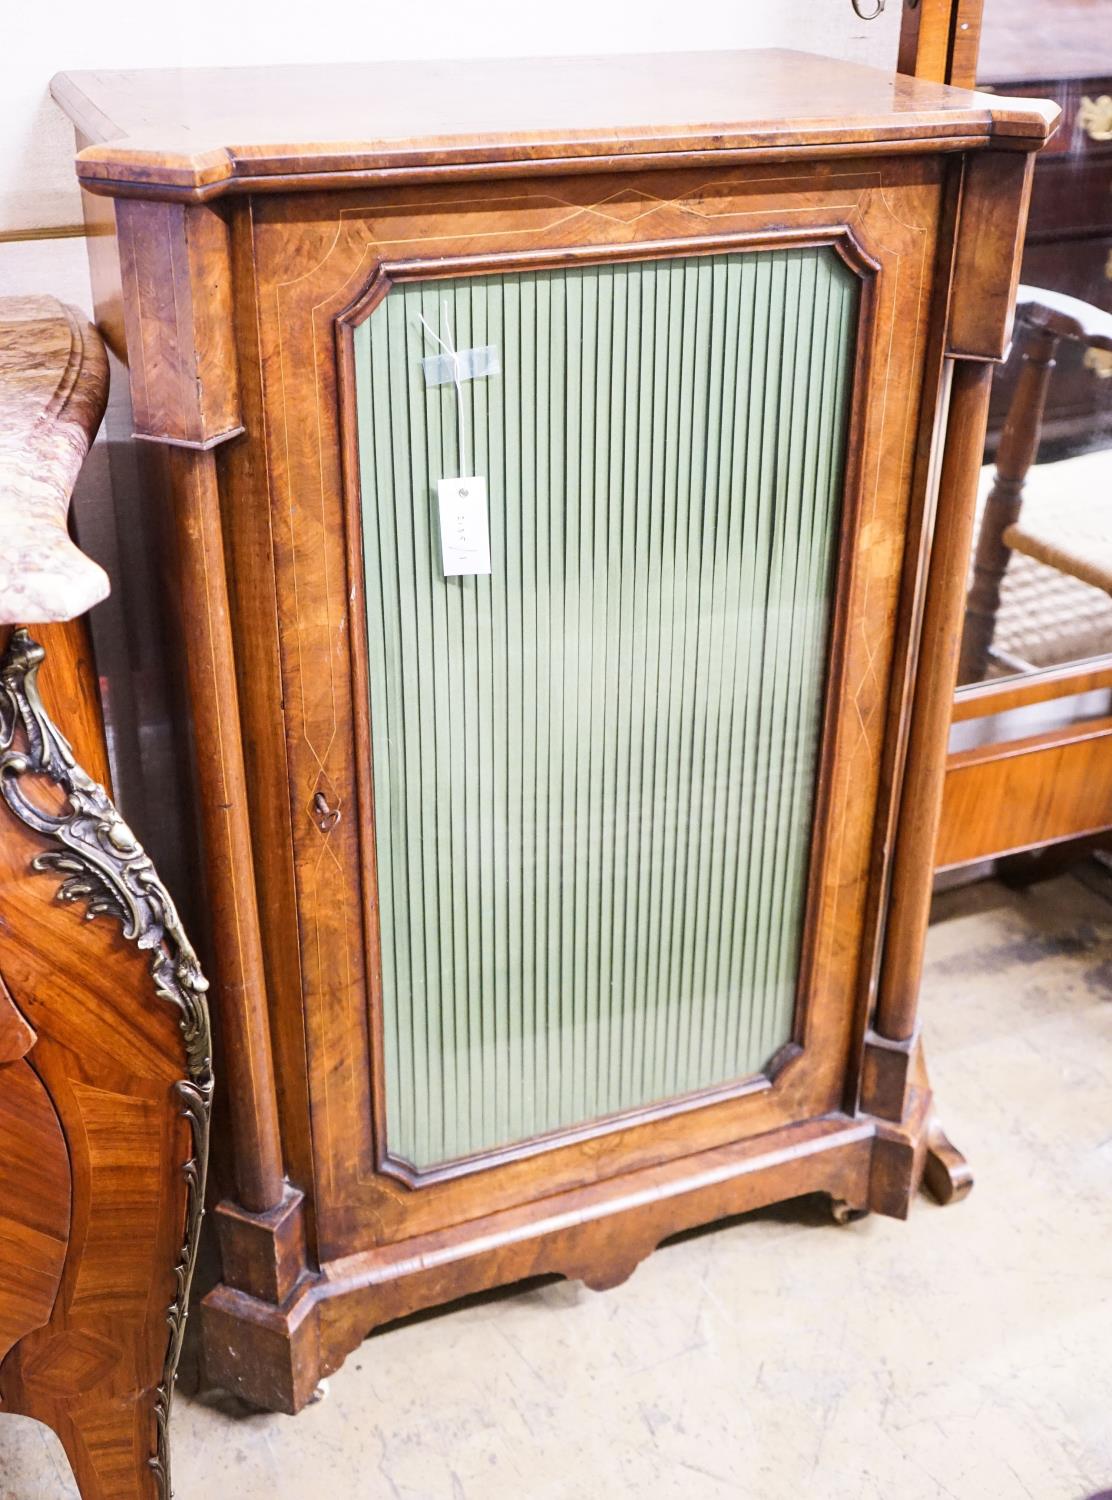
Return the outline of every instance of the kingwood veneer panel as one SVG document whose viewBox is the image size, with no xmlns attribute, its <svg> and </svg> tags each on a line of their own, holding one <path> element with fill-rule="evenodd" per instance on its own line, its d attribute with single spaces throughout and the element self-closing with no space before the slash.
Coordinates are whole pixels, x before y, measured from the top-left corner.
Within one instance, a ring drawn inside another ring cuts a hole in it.
<svg viewBox="0 0 1112 1500">
<path fill-rule="evenodd" d="M 857 302 L 856 279 L 827 247 L 402 283 L 356 332 L 356 364 L 368 614 L 376 841 L 382 948 L 389 1150 L 420 1167 L 749 1076 L 792 1036 Z M 436 480 L 465 471 L 489 480 L 492 576 L 442 577 L 436 516 Z M 428 327 L 500 353 L 502 374 L 463 383 L 465 466 L 461 471 L 455 388 L 425 388 L 420 359 L 435 350 Z"/>
</svg>

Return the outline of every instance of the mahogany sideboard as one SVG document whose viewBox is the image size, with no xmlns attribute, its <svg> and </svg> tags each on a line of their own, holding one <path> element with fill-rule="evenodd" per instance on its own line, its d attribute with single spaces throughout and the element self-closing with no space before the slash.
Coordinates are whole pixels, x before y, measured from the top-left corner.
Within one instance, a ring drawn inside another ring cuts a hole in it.
<svg viewBox="0 0 1112 1500">
<path fill-rule="evenodd" d="M 81 316 L 50 297 L 0 298 L 0 939 L 0 1412 L 32 1415 L 58 1432 L 84 1500 L 170 1500 L 169 1418 L 203 1207 L 212 1080 L 205 982 L 168 892 L 107 793 L 108 769 L 94 667 L 81 614 L 108 593 L 108 578 L 68 539 L 67 518 L 72 487 L 104 409 L 108 367 L 101 341 Z"/>
<path fill-rule="evenodd" d="M 1055 106 L 980 95 L 794 52 L 59 75 L 53 93 L 75 122 L 101 320 L 129 369 L 136 438 L 162 446 L 175 535 L 236 1181 L 216 1212 L 224 1276 L 202 1308 L 209 1376 L 257 1405 L 296 1412 L 374 1325 L 482 1288 L 547 1271 L 612 1286 L 673 1231 L 802 1193 L 829 1193 L 842 1217 L 870 1209 L 903 1217 L 924 1176 L 944 1201 L 971 1181 L 937 1124 L 915 1015 L 972 517 L 992 370 L 1006 350 L 1033 155 L 1054 128 Z"/>
</svg>

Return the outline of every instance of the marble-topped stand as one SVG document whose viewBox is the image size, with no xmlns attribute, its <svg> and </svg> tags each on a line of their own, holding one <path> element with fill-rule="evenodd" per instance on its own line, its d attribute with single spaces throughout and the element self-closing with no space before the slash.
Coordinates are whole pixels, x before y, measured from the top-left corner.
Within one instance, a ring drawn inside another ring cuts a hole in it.
<svg viewBox="0 0 1112 1500">
<path fill-rule="evenodd" d="M 79 312 L 50 296 L 0 297 L 0 624 L 60 621 L 76 617 L 107 596 L 111 585 L 103 569 L 79 550 L 69 537 L 67 522 L 71 492 L 103 414 L 108 390 L 107 358 L 100 337 Z"/>
</svg>

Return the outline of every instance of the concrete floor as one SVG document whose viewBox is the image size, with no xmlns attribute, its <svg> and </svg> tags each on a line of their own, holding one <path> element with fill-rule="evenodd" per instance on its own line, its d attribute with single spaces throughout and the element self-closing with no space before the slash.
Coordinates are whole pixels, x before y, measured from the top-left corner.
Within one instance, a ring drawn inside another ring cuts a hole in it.
<svg viewBox="0 0 1112 1500">
<path fill-rule="evenodd" d="M 1112 906 L 1107 896 L 1069 876 L 1020 895 L 990 883 L 944 895 L 931 933 L 924 1009 L 934 1081 L 950 1134 L 971 1159 L 978 1181 L 970 1199 L 947 1211 L 921 1200 L 907 1225 L 875 1217 L 839 1230 L 821 1200 L 805 1200 L 686 1236 L 652 1256 L 623 1287 L 600 1296 L 560 1281 L 517 1289 L 374 1335 L 331 1382 L 328 1398 L 296 1419 L 246 1414 L 217 1397 L 180 1399 L 174 1417 L 178 1500 L 229 1494 L 241 1500 L 599 1500 L 604 1497 L 789 1500 L 1076 1500 L 1112 1485 Z M 54 1440 L 32 1424 L 8 1417 L 0 1431 L 0 1500 L 66 1500 L 76 1494 Z"/>
</svg>

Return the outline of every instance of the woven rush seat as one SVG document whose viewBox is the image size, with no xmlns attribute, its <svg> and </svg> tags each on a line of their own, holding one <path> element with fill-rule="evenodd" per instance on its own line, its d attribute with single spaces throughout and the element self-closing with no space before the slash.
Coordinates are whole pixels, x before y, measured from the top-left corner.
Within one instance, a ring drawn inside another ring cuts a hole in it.
<svg viewBox="0 0 1112 1500">
<path fill-rule="evenodd" d="M 1003 540 L 1008 547 L 1106 592 L 1112 593 L 1112 461 L 1104 465 L 1104 492 L 1080 490 L 1067 497 L 1060 495 L 1042 498 L 1032 495 L 1027 496 L 1019 521 L 1005 530 Z"/>
</svg>

